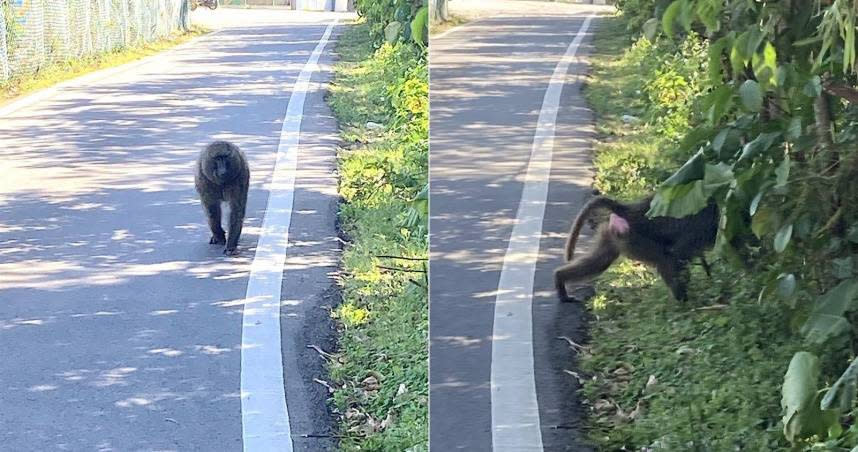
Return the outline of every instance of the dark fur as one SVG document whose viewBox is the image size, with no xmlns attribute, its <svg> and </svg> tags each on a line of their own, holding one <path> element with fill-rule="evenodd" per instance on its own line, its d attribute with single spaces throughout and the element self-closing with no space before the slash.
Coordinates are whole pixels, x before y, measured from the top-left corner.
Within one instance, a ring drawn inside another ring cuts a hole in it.
<svg viewBox="0 0 858 452">
<path fill-rule="evenodd" d="M 238 254 L 237 247 L 243 224 L 248 194 L 250 174 L 246 158 L 237 146 L 225 141 L 214 141 L 201 152 L 196 166 L 195 183 L 212 234 L 209 244 L 226 244 L 223 254 L 234 255 Z M 221 224 L 221 202 L 228 202 L 230 208 L 229 235 L 228 240 Z"/>
<path fill-rule="evenodd" d="M 719 215 L 717 205 L 711 203 L 699 212 L 682 218 L 663 217 L 647 218 L 646 213 L 649 209 L 652 197 L 633 203 L 622 203 L 603 196 L 597 196 L 586 203 L 576 218 L 566 243 L 565 256 L 568 263 L 555 270 L 555 280 L 558 293 L 561 301 L 571 301 L 564 285 L 589 279 L 603 273 L 621 254 L 653 266 L 668 286 L 676 300 L 686 301 L 688 280 L 687 265 L 692 258 L 699 256 L 714 244 L 717 231 Z M 631 229 L 625 234 L 618 234 L 604 223 L 599 226 L 593 251 L 589 254 L 573 260 L 574 250 L 582 228 L 588 218 L 599 209 L 607 210 L 627 220 Z"/>
</svg>

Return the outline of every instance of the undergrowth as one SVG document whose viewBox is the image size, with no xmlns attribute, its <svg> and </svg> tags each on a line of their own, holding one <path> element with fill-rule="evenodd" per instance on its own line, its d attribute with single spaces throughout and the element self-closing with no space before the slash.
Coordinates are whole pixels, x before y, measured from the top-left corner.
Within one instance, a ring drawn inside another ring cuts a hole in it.
<svg viewBox="0 0 858 452">
<path fill-rule="evenodd" d="M 598 282 L 597 295 L 588 305 L 595 318 L 590 327 L 591 343 L 580 361 L 585 376 L 583 395 L 589 411 L 588 430 L 591 441 L 601 450 L 762 451 L 788 449 L 780 421 L 780 392 L 787 361 L 802 345 L 793 333 L 788 314 L 756 299 L 760 282 L 755 275 L 738 272 L 719 262 L 714 262 L 711 280 L 698 265 L 692 269 L 691 301 L 683 305 L 672 299 L 663 283 L 641 265 L 627 260 L 609 270 Z M 706 51 L 693 35 L 680 45 L 663 42 L 630 41 L 626 23 L 621 16 L 603 19 L 597 33 L 587 96 L 596 113 L 601 139 L 595 150 L 596 186 L 607 195 L 631 200 L 650 192 L 689 157 L 677 151 L 676 139 L 695 126 L 694 108 L 705 86 L 699 78 L 699 68 Z"/>
<path fill-rule="evenodd" d="M 425 196 L 428 172 L 428 74 L 424 49 L 405 43 L 381 44 L 376 50 L 366 22 L 349 27 L 339 39 L 337 49 L 341 61 L 336 66 L 329 102 L 339 122 L 345 144 L 339 155 L 340 193 L 343 199 L 340 215 L 342 230 L 347 239 L 342 265 L 343 303 L 334 313 L 341 332 L 338 357 L 329 367 L 336 388 L 332 399 L 342 419 L 340 448 L 344 450 L 401 451 L 428 451 L 428 380 L 427 360 L 428 310 L 426 264 L 428 239 L 426 224 L 429 203 Z"/>
</svg>

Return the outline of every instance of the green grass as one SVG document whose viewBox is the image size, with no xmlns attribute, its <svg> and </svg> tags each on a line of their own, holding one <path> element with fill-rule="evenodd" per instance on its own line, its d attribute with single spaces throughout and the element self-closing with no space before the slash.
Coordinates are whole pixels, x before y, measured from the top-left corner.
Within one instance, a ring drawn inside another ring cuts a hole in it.
<svg viewBox="0 0 858 452">
<path fill-rule="evenodd" d="M 462 25 L 471 21 L 467 18 L 454 14 L 450 14 L 448 20 L 441 23 L 435 23 L 431 24 L 430 29 L 430 36 L 435 36 L 444 32 L 452 28 Z"/>
<path fill-rule="evenodd" d="M 587 421 L 590 440 L 602 450 L 747 451 L 787 450 L 780 423 L 780 389 L 790 356 L 802 346 L 785 311 L 756 300 L 759 283 L 753 274 L 738 273 L 715 261 L 711 280 L 698 266 L 693 269 L 690 303 L 682 305 L 672 299 L 663 283 L 641 265 L 626 260 L 610 269 L 597 283 L 597 295 L 588 305 L 595 318 L 590 327 L 591 343 L 579 362 L 585 378 L 582 392 L 589 414 Z M 650 191 L 688 156 L 672 155 L 667 141 L 644 122 L 626 125 L 621 119 L 624 113 L 646 118 L 646 107 L 638 91 L 642 85 L 640 64 L 628 52 L 632 45 L 621 17 L 603 19 L 596 35 L 591 74 L 586 94 L 597 115 L 598 132 L 602 135 L 595 149 L 596 186 L 608 195 L 632 199 Z"/>
<path fill-rule="evenodd" d="M 336 385 L 333 401 L 341 417 L 341 450 L 400 451 L 428 451 L 428 312 L 426 266 L 427 247 L 425 204 L 412 201 L 426 184 L 428 160 L 428 138 L 421 121 L 409 121 L 407 126 L 397 126 L 397 103 L 392 101 L 391 86 L 406 86 L 406 73 L 426 61 L 417 61 L 417 53 L 404 48 L 394 49 L 386 46 L 375 52 L 365 24 L 349 26 L 339 40 L 337 51 L 341 60 L 336 66 L 329 102 L 339 122 L 346 145 L 339 155 L 340 192 L 344 200 L 340 213 L 341 227 L 348 240 L 342 263 L 343 304 L 333 312 L 340 328 L 338 359 L 330 364 L 331 376 Z M 399 259 L 380 256 L 396 256 L 408 259 Z"/>
<path fill-rule="evenodd" d="M 167 38 L 142 45 L 54 64 L 41 68 L 35 73 L 14 77 L 7 81 L 0 83 L 0 105 L 24 94 L 49 87 L 58 83 L 78 77 L 95 71 L 128 63 L 166 50 L 188 41 L 193 38 L 209 32 L 209 30 L 196 26 L 187 32 L 177 33 Z"/>
</svg>

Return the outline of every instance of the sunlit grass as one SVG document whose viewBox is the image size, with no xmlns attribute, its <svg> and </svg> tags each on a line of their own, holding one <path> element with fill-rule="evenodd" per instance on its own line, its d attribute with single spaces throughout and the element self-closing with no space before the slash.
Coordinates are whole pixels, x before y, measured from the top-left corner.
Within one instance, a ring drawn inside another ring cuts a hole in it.
<svg viewBox="0 0 858 452">
<path fill-rule="evenodd" d="M 341 417 L 340 449 L 352 451 L 427 451 L 428 429 L 428 306 L 425 268 L 426 238 L 403 226 L 412 199 L 426 183 L 427 150 L 426 138 L 407 133 L 407 128 L 390 127 L 395 114 L 389 98 L 389 88 L 404 81 L 400 69 L 417 63 L 406 53 L 398 53 L 388 48 L 374 51 L 364 24 L 349 28 L 339 40 L 337 51 L 340 55 L 329 101 L 339 122 L 346 147 L 339 154 L 340 192 L 344 202 L 340 210 L 341 228 L 349 240 L 343 255 L 343 303 L 333 312 L 340 329 L 338 360 L 329 367 L 335 384 L 334 403 Z"/>
</svg>

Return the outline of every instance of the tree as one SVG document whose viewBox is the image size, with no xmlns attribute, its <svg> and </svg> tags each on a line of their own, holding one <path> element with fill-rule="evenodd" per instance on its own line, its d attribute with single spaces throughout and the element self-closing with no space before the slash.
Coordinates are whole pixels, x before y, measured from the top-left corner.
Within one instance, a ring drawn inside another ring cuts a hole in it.
<svg viewBox="0 0 858 452">
<path fill-rule="evenodd" d="M 449 16 L 447 2 L 449 0 L 432 0 L 431 15 L 432 19 L 432 23 L 440 23 L 449 20 Z"/>
</svg>

